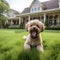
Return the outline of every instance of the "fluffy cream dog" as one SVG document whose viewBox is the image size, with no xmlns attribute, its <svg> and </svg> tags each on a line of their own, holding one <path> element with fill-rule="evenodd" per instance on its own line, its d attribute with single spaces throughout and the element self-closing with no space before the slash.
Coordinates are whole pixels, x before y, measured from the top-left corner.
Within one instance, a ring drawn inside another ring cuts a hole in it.
<svg viewBox="0 0 60 60">
<path fill-rule="evenodd" d="M 43 47 L 42 40 L 41 33 L 44 29 L 45 28 L 43 23 L 38 20 L 32 20 L 30 21 L 26 24 L 25 29 L 30 33 L 26 38 L 26 40 L 24 44 L 24 50 L 28 51 L 29 49 L 30 51 L 31 46 L 35 47 L 34 46 L 36 47 L 38 51 L 43 51 Z M 40 36 L 39 34 L 40 32 Z"/>
</svg>

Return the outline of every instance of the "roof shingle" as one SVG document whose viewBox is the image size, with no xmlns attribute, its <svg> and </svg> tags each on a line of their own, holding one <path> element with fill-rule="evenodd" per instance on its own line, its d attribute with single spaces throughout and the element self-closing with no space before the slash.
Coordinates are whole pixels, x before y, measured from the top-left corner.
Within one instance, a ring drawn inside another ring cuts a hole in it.
<svg viewBox="0 0 60 60">
<path fill-rule="evenodd" d="M 30 11 L 30 8 L 28 7 L 24 9 L 22 13 L 22 14 L 27 13 L 31 12 Z"/>
<path fill-rule="evenodd" d="M 58 2 L 58 0 L 49 0 L 51 1 L 42 2 L 42 5 L 43 3 L 46 7 L 46 9 L 51 9 L 58 8 L 59 7 Z M 28 7 L 29 8 L 25 8 L 22 13 L 22 14 L 26 13 L 30 13 L 30 8 Z"/>
<path fill-rule="evenodd" d="M 47 9 L 51 9 L 58 8 L 59 7 L 58 2 L 58 0 L 53 0 L 49 1 L 43 2 L 44 5 L 46 5 Z"/>
</svg>

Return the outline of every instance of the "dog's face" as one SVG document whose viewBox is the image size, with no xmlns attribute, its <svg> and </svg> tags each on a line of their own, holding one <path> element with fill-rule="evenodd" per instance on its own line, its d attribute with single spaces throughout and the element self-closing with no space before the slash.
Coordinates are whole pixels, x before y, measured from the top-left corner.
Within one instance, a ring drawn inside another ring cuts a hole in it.
<svg viewBox="0 0 60 60">
<path fill-rule="evenodd" d="M 29 21 L 25 26 L 25 29 L 29 32 L 32 38 L 36 38 L 38 34 L 44 30 L 44 28 L 45 28 L 43 23 L 38 20 L 31 20 L 33 21 Z"/>
</svg>

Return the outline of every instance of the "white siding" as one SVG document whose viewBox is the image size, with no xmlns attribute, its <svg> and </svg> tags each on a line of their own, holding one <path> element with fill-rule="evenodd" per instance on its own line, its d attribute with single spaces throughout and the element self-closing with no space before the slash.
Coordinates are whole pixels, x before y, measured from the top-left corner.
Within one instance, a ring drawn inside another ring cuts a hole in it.
<svg viewBox="0 0 60 60">
<path fill-rule="evenodd" d="M 42 10 L 42 7 L 39 5 L 41 4 L 38 0 L 34 0 L 30 7 L 30 12 L 32 13 L 33 12 L 37 12 Z"/>
</svg>

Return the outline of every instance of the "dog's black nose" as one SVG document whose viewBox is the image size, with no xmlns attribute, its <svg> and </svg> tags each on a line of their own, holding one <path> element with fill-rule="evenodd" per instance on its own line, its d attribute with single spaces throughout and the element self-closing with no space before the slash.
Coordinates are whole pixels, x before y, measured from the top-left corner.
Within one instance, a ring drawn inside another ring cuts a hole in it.
<svg viewBox="0 0 60 60">
<path fill-rule="evenodd" d="M 35 30 L 35 26 L 33 29 Z"/>
</svg>

